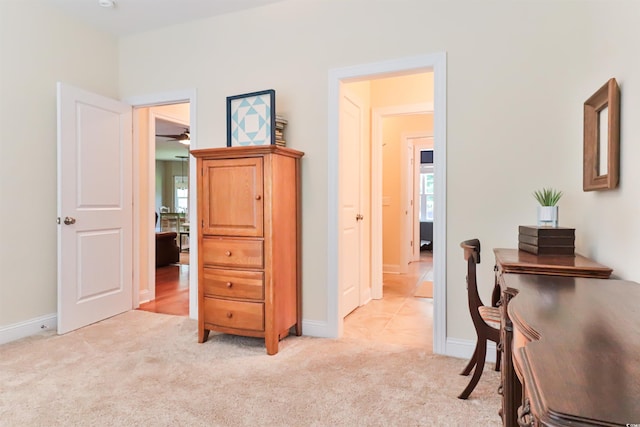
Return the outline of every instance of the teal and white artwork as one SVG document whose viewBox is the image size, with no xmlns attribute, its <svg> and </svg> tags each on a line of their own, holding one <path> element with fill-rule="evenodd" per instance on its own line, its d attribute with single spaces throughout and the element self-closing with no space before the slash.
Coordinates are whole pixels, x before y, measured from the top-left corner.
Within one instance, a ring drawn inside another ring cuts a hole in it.
<svg viewBox="0 0 640 427">
<path fill-rule="evenodd" d="M 274 143 L 273 138 L 274 101 L 275 93 L 272 89 L 267 91 L 257 92 L 252 94 L 242 95 L 227 98 L 228 102 L 228 146 L 237 146 L 270 145 Z"/>
</svg>

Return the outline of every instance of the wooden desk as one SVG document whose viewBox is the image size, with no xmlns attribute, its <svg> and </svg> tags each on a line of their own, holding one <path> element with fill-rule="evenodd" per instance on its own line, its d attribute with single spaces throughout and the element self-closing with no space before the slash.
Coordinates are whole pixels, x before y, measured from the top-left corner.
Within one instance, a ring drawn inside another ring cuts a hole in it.
<svg viewBox="0 0 640 427">
<path fill-rule="evenodd" d="M 579 254 L 572 256 L 540 256 L 516 249 L 511 249 L 499 248 L 494 250 L 496 263 L 495 270 L 497 272 L 495 284 L 492 296 L 492 305 L 496 306 L 501 297 L 501 292 L 498 281 L 499 275 L 505 273 L 536 274 L 559 276 L 604 278 L 609 278 L 612 272 L 612 269 L 596 262 Z"/>
<path fill-rule="evenodd" d="M 522 387 L 514 371 L 512 354 L 513 338 L 513 325 L 508 313 L 509 301 L 517 294 L 517 290 L 505 285 L 503 278 L 514 273 L 521 275 L 535 275 L 600 278 L 605 279 L 610 276 L 612 269 L 578 254 L 574 256 L 539 256 L 515 249 L 506 249 L 500 248 L 494 250 L 496 262 L 495 269 L 496 273 L 495 284 L 492 299 L 493 305 L 500 305 L 502 314 L 501 337 L 502 358 L 501 383 L 499 391 L 502 395 L 502 405 L 501 414 L 504 426 L 517 426 L 517 410 L 522 401 Z"/>
<path fill-rule="evenodd" d="M 523 386 L 523 399 L 518 420 L 520 425 L 567 426 L 597 426 L 628 425 L 640 423 L 640 284 L 628 281 L 515 274 L 504 274 L 502 278 L 503 287 L 518 294 L 508 305 L 508 315 L 513 323 L 513 359 L 516 372 Z"/>
<path fill-rule="evenodd" d="M 495 258 L 503 273 L 539 274 L 557 276 L 584 277 L 609 278 L 612 272 L 612 269 L 583 256 L 578 254 L 574 256 L 552 256 L 548 255 L 540 256 L 516 249 L 494 249 Z"/>
</svg>

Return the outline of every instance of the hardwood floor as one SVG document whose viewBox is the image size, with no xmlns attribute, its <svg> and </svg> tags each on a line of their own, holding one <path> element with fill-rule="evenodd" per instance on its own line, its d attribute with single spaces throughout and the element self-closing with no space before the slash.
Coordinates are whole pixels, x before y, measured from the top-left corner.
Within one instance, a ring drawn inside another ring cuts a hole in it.
<svg viewBox="0 0 640 427">
<path fill-rule="evenodd" d="M 189 312 L 189 264 L 175 264 L 156 269 L 156 299 L 140 305 L 140 310 L 158 313 L 187 316 Z"/>
</svg>

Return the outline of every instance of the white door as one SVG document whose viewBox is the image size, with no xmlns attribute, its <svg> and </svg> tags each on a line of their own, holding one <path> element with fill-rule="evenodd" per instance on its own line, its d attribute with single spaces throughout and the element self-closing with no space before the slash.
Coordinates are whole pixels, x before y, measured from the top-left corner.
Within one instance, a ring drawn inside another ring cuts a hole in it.
<svg viewBox="0 0 640 427">
<path fill-rule="evenodd" d="M 57 87 L 58 105 L 58 227 L 58 333 L 62 334 L 132 309 L 132 108 L 128 105 L 60 83 Z"/>
<path fill-rule="evenodd" d="M 361 163 L 360 146 L 362 137 L 361 132 L 362 113 L 361 108 L 345 91 L 341 89 L 340 103 L 339 136 L 340 156 L 339 168 L 340 190 L 340 210 L 339 274 L 341 298 L 340 316 L 344 317 L 359 306 L 361 279 L 361 229 L 364 217 L 360 210 L 361 178 L 360 180 Z"/>
</svg>

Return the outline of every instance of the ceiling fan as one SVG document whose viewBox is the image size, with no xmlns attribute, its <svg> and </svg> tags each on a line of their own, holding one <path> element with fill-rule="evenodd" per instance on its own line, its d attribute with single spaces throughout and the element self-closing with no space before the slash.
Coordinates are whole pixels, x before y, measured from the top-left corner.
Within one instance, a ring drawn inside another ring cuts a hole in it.
<svg viewBox="0 0 640 427">
<path fill-rule="evenodd" d="M 159 134 L 155 136 L 159 137 L 172 138 L 169 140 L 176 141 L 177 141 L 183 144 L 188 145 L 190 144 L 190 135 L 189 128 L 185 128 L 184 132 L 180 134 Z"/>
</svg>

